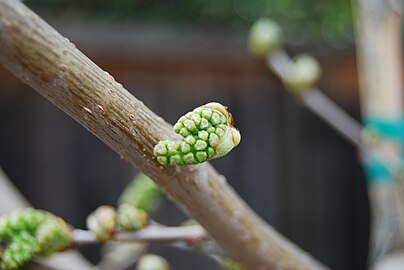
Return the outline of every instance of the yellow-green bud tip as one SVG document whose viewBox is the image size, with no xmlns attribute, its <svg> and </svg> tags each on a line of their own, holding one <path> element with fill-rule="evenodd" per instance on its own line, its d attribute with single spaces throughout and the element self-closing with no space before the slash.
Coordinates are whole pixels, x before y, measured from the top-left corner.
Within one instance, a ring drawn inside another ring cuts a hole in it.
<svg viewBox="0 0 404 270">
<path fill-rule="evenodd" d="M 170 270 L 170 266 L 166 259 L 160 256 L 152 254 L 145 254 L 138 261 L 136 270 Z"/>
<path fill-rule="evenodd" d="M 281 42 L 281 32 L 280 28 L 277 23 L 267 18 L 261 18 L 254 23 L 249 33 L 248 42 L 248 49 L 254 56 L 262 58 L 271 53 L 280 46 Z"/>
<path fill-rule="evenodd" d="M 317 83 L 320 78 L 321 74 L 321 67 L 317 60 L 312 56 L 308 54 L 302 54 L 294 57 L 294 64 L 290 72 L 287 76 L 285 80 L 285 86 L 294 92 L 298 93 L 309 88 Z"/>
<path fill-rule="evenodd" d="M 115 209 L 111 206 L 99 206 L 93 213 L 88 216 L 87 221 L 87 225 L 88 229 L 95 233 L 96 236 L 99 241 L 106 241 L 112 238 L 117 224 L 117 220 L 116 213 Z"/>
</svg>

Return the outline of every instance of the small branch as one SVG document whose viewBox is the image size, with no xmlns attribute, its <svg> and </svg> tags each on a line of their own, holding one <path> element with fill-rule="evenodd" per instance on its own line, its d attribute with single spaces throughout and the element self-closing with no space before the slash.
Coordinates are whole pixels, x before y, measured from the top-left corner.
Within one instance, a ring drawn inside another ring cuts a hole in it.
<svg viewBox="0 0 404 270">
<path fill-rule="evenodd" d="M 141 230 L 136 232 L 119 232 L 115 234 L 112 240 L 120 242 L 137 242 L 148 243 L 155 242 L 162 243 L 183 241 L 188 242 L 199 242 L 207 239 L 208 235 L 206 231 L 200 226 L 192 226 L 170 227 L 151 225 Z M 93 244 L 98 243 L 96 236 L 93 232 L 85 230 L 76 229 L 72 231 L 73 240 L 76 245 Z"/>
<path fill-rule="evenodd" d="M 92 270 L 121 270 L 128 269 L 135 264 L 140 257 L 147 251 L 149 245 L 145 243 L 140 243 L 134 242 L 128 243 L 108 242 L 103 246 L 102 251 L 103 255 L 101 260 Z"/>
<path fill-rule="evenodd" d="M 298 96 L 299 99 L 307 108 L 321 119 L 337 132 L 342 135 L 345 139 L 358 149 L 362 159 L 365 161 L 376 156 L 382 157 L 381 161 L 386 168 L 394 175 L 398 177 L 402 177 L 398 172 L 401 172 L 402 164 L 400 157 L 394 149 L 384 147 L 378 143 L 371 145 L 364 143 L 362 137 L 362 125 L 343 110 L 333 101 L 329 98 L 317 87 L 313 87 L 305 90 Z M 280 49 L 270 54 L 267 58 L 267 63 L 270 69 L 282 80 L 286 80 L 286 77 L 291 67 L 292 61 L 285 51 Z M 404 179 L 398 179 L 404 182 Z"/>
<path fill-rule="evenodd" d="M 297 95 L 305 106 L 328 124 L 351 143 L 360 149 L 361 145 L 361 125 L 334 102 L 322 93 L 320 89 L 316 87 L 315 88 L 303 90 L 301 95 Z M 282 80 L 286 80 L 288 72 L 291 67 L 292 61 L 285 51 L 280 49 L 270 54 L 267 58 L 267 64 L 278 77 Z"/>
</svg>

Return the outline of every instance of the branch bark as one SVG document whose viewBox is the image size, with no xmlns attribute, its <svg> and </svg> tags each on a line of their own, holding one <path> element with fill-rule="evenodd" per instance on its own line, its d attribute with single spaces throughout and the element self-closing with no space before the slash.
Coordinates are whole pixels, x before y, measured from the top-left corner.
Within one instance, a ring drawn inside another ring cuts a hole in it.
<svg viewBox="0 0 404 270">
<path fill-rule="evenodd" d="M 101 69 L 34 13 L 17 0 L 0 0 L 0 63 L 22 80 L 30 85 L 89 130 L 120 155 L 158 183 L 167 194 L 195 218 L 223 248 L 230 257 L 242 263 L 249 269 L 326 269 L 307 254 L 264 223 L 236 194 L 226 182 L 225 178 L 217 173 L 214 168 L 207 163 L 183 168 L 164 167 L 157 163 L 152 154 L 153 147 L 159 140 L 176 138 L 170 126 L 115 81 L 113 77 Z"/>
</svg>

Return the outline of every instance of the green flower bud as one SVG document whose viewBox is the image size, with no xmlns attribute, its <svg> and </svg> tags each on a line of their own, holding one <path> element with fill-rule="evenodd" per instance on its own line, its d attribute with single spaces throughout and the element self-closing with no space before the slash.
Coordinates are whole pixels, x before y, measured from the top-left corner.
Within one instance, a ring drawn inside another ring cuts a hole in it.
<svg viewBox="0 0 404 270">
<path fill-rule="evenodd" d="M 0 268 L 5 270 L 12 269 L 18 269 L 31 260 L 32 256 L 37 253 L 40 249 L 36 238 L 32 235 L 25 231 L 22 231 L 15 234 L 10 241 L 8 245 L 2 254 L 0 262 Z"/>
<path fill-rule="evenodd" d="M 56 251 L 60 251 L 69 247 L 72 241 L 70 235 L 70 231 L 66 223 L 58 217 L 46 211 L 28 208 L 23 210 L 17 210 L 10 214 L 0 217 L 0 242 L 6 240 L 7 245 L 3 252 L 0 253 L 0 269 L 14 269 L 19 268 L 31 259 L 35 255 L 50 255 Z"/>
<path fill-rule="evenodd" d="M 233 127 L 233 120 L 231 115 L 224 106 L 219 103 L 213 102 L 197 108 L 181 117 L 174 126 L 174 131 L 183 137 L 183 141 L 174 141 L 164 140 L 159 142 L 154 149 L 154 154 L 160 164 L 175 166 L 190 165 L 204 162 L 210 159 L 220 157 L 226 154 L 239 144 L 241 137 L 239 131 Z"/>
<path fill-rule="evenodd" d="M 41 256 L 49 256 L 56 252 L 65 250 L 73 244 L 70 231 L 68 225 L 60 218 L 49 213 L 46 220 L 39 226 L 37 233 L 37 240 L 39 244 Z"/>
<path fill-rule="evenodd" d="M 117 215 L 119 227 L 122 229 L 120 230 L 129 231 L 136 231 L 146 227 L 146 226 L 148 222 L 148 217 L 147 213 L 143 210 L 135 207 L 134 205 L 123 203 L 125 204 L 123 204 L 119 206 Z"/>
<path fill-rule="evenodd" d="M 152 254 L 144 254 L 139 260 L 137 264 L 136 270 L 170 270 L 170 266 L 166 259 L 160 256 Z"/>
<path fill-rule="evenodd" d="M 94 232 L 96 236 L 99 241 L 108 241 L 113 237 L 117 223 L 117 219 L 115 209 L 110 206 L 100 206 L 92 213 L 87 217 L 87 227 L 90 231 Z"/>
<path fill-rule="evenodd" d="M 123 193 L 118 201 L 118 205 L 125 203 L 132 205 L 137 208 L 144 210 L 146 213 L 150 213 L 158 207 L 161 196 L 161 191 L 158 185 L 154 183 L 151 179 L 143 174 L 138 174 L 132 182 L 128 186 Z"/>
<path fill-rule="evenodd" d="M 293 66 L 290 71 L 287 75 L 284 81 L 285 87 L 286 87 L 293 92 L 298 93 L 309 88 L 317 83 L 321 75 L 321 67 L 317 60 L 313 57 L 307 54 L 302 54 L 295 57 Z"/>
<path fill-rule="evenodd" d="M 269 19 L 265 18 L 260 18 L 262 19 L 257 20 L 251 28 L 248 39 L 248 49 L 254 56 L 259 57 L 264 57 L 272 53 L 276 49 L 280 47 L 281 43 L 281 31 L 279 26 L 273 21 Z"/>
<path fill-rule="evenodd" d="M 26 209 L 17 210 L 8 215 L 0 217 L 0 239 L 10 239 L 15 234 L 22 231 L 34 232 L 37 228 L 45 219 L 45 215 L 43 211 L 30 208 Z"/>
</svg>

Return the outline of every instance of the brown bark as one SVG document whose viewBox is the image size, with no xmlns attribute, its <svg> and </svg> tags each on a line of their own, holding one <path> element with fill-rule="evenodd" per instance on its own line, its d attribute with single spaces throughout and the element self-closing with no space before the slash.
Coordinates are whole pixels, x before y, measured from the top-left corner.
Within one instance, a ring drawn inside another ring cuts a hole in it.
<svg viewBox="0 0 404 270">
<path fill-rule="evenodd" d="M 226 182 L 225 178 L 217 173 L 208 163 L 182 168 L 164 167 L 157 163 L 152 154 L 153 147 L 160 140 L 174 137 L 171 127 L 163 119 L 152 112 L 140 101 L 135 98 L 108 74 L 101 69 L 34 13 L 17 0 L 0 0 L 0 62 L 26 83 L 30 85 L 89 130 L 120 155 L 158 183 L 168 195 L 193 216 L 210 234 L 232 258 L 244 264 L 249 269 L 325 269 L 321 265 L 270 227 L 265 224 L 236 194 Z"/>
</svg>

